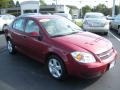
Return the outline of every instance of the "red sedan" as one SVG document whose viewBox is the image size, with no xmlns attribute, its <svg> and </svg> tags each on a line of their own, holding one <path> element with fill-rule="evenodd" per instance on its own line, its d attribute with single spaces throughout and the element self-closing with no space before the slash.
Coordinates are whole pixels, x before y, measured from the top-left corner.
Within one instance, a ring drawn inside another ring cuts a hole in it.
<svg viewBox="0 0 120 90">
<path fill-rule="evenodd" d="M 9 28 L 8 30 L 5 30 L 5 34 L 7 43 L 8 50 L 10 54 L 15 54 L 16 50 L 21 52 L 30 57 L 38 61 L 47 65 L 47 68 L 49 72 L 52 77 L 58 80 L 64 79 L 67 75 L 77 76 L 83 78 L 93 78 L 101 76 L 102 74 L 114 66 L 117 53 L 112 44 L 110 41 L 98 35 L 87 32 L 84 32 L 83 30 L 67 19 L 59 16 L 51 15 L 23 15 L 23 16 L 16 18 Z"/>
</svg>

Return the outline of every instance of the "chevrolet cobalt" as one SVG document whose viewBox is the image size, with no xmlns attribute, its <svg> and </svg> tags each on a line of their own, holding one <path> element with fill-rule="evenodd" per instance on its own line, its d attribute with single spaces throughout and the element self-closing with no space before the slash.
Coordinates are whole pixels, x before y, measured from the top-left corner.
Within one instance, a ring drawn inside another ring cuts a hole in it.
<svg viewBox="0 0 120 90">
<path fill-rule="evenodd" d="M 94 78 L 99 77 L 105 73 L 105 72 L 114 67 L 115 63 L 115 60 L 117 53 L 113 46 L 111 42 L 103 37 L 100 36 L 92 33 L 83 31 L 83 30 L 69 20 L 63 17 L 55 15 L 30 15 L 26 16 L 22 16 L 15 19 L 8 29 L 5 30 L 5 35 L 7 43 L 7 47 L 10 54 L 15 54 L 16 50 L 30 57 L 39 62 L 46 64 L 49 74 L 54 78 L 58 80 L 60 80 L 65 79 L 68 75 L 72 76 L 76 76 L 82 78 Z"/>
</svg>

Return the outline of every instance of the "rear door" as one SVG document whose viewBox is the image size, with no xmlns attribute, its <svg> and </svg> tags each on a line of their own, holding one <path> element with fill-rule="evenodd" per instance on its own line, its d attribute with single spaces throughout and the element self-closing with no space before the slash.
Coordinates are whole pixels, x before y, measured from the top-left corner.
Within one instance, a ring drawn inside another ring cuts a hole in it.
<svg viewBox="0 0 120 90">
<path fill-rule="evenodd" d="M 24 41 L 23 43 L 24 37 L 24 29 L 25 19 L 24 18 L 20 18 L 16 20 L 13 22 L 13 23 L 12 27 L 13 31 L 11 35 L 12 35 L 12 39 L 15 44 L 17 47 L 18 48 L 24 50 Z"/>
</svg>

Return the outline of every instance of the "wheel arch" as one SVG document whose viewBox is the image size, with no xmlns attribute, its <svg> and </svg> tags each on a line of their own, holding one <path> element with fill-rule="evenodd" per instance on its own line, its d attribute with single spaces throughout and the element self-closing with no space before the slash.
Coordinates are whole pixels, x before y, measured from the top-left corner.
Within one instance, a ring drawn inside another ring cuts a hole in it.
<svg viewBox="0 0 120 90">
<path fill-rule="evenodd" d="M 48 52 L 45 56 L 45 62 L 47 62 L 48 58 L 53 55 L 54 55 L 60 58 L 63 62 L 64 64 L 64 59 L 62 58 L 61 57 L 58 53 L 52 52 Z"/>
<path fill-rule="evenodd" d="M 58 54 L 54 52 L 49 52 L 46 54 L 45 63 L 48 63 L 48 58 L 53 55 L 59 58 L 61 63 L 63 64 L 64 70 L 66 74 L 66 77 L 68 75 L 68 71 L 65 60 L 62 59 L 64 58 L 60 58 L 62 57 Z"/>
<path fill-rule="evenodd" d="M 61 59 L 61 61 L 64 65 L 64 66 L 66 69 L 67 72 L 67 64 L 69 64 L 67 58 L 66 57 L 55 52 L 48 52 L 45 56 L 45 62 L 43 63 L 47 63 L 49 57 L 53 55 L 54 55 Z"/>
</svg>

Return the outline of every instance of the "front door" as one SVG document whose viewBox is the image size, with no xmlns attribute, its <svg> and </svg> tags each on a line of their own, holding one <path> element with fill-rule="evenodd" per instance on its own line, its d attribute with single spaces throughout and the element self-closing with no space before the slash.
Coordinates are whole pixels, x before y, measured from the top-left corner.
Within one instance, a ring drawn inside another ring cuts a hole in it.
<svg viewBox="0 0 120 90">
<path fill-rule="evenodd" d="M 39 36 L 41 31 L 39 27 L 39 26 L 34 20 L 30 19 L 28 21 L 27 19 L 25 30 L 25 39 L 24 40 L 26 53 L 29 53 L 30 56 L 38 60 L 42 60 L 40 59 L 44 60 L 42 59 L 44 55 L 43 54 L 45 50 L 46 45 L 45 47 L 44 42 L 44 40 L 39 40 L 37 37 L 31 36 L 31 33 L 38 33 Z"/>
</svg>

